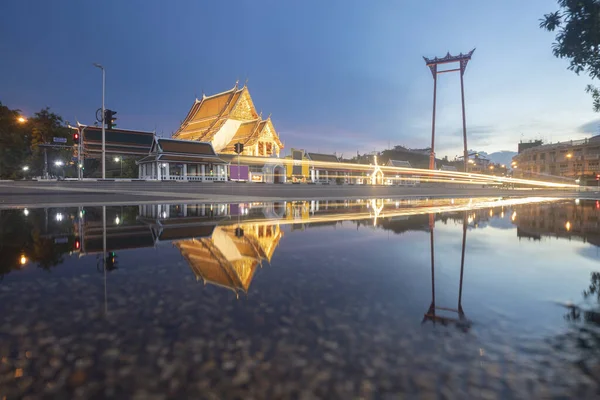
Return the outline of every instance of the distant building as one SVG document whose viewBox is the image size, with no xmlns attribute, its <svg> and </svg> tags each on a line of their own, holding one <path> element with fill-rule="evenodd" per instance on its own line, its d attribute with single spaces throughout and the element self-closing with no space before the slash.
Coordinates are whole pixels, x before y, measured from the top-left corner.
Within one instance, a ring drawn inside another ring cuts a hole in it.
<svg viewBox="0 0 600 400">
<path fill-rule="evenodd" d="M 490 160 L 475 154 L 474 157 L 468 159 L 468 172 L 477 173 L 487 173 L 490 166 Z"/>
<path fill-rule="evenodd" d="M 591 181 L 595 184 L 595 174 L 600 172 L 600 135 L 585 139 L 533 146 L 523 150 L 519 154 L 513 158 L 513 167 L 515 176 L 524 177 L 534 177 L 537 175 L 545 175 L 569 177 L 574 179 L 581 178 L 588 184 L 592 184 Z"/>
<path fill-rule="evenodd" d="M 393 160 L 389 159 L 386 165 L 389 166 L 395 167 L 412 168 L 412 167 L 409 161 Z"/>
<path fill-rule="evenodd" d="M 536 140 L 534 141 L 524 142 L 520 142 L 518 145 L 518 154 L 519 154 L 525 150 L 542 145 L 544 141 L 540 140 Z"/>
<path fill-rule="evenodd" d="M 306 157 L 310 162 L 310 182 L 335 183 L 335 180 L 340 176 L 345 176 L 345 171 L 335 165 L 340 163 L 336 155 L 330 154 L 310 153 L 306 153 Z"/>
</svg>

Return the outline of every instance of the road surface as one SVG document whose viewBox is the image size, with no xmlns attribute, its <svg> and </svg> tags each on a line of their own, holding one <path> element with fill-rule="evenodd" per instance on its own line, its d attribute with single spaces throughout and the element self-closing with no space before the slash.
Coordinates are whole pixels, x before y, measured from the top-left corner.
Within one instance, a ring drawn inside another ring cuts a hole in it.
<svg viewBox="0 0 600 400">
<path fill-rule="evenodd" d="M 245 183 L 154 182 L 136 181 L 124 182 L 112 181 L 20 182 L 0 182 L 0 208 L 59 205 L 133 204 L 155 202 L 192 202 L 197 203 L 220 202 L 275 201 L 284 200 L 371 198 L 443 197 L 521 196 L 532 196 L 600 198 L 597 192 L 579 192 L 572 190 L 537 189 L 518 190 L 495 189 L 476 187 L 461 187 L 446 185 L 435 185 L 415 187 L 354 185 L 261 184 Z"/>
</svg>

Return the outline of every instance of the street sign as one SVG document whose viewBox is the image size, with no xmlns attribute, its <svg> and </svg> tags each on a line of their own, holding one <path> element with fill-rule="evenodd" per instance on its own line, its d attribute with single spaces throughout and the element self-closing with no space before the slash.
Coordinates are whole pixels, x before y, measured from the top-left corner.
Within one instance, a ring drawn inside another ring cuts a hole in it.
<svg viewBox="0 0 600 400">
<path fill-rule="evenodd" d="M 234 144 L 234 151 L 238 154 L 242 153 L 244 148 L 244 144 L 238 142 Z"/>
<path fill-rule="evenodd" d="M 65 138 L 57 137 L 53 137 L 53 142 L 56 143 L 66 143 L 67 141 L 67 139 Z"/>
<path fill-rule="evenodd" d="M 244 236 L 244 230 L 242 228 L 238 227 L 235 230 L 235 236 L 238 238 L 240 238 Z"/>
</svg>

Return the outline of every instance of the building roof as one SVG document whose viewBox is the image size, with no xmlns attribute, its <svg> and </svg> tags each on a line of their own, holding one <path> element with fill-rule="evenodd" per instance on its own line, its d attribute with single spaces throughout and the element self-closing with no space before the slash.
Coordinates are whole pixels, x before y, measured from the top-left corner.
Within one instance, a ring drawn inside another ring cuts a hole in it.
<svg viewBox="0 0 600 400">
<path fill-rule="evenodd" d="M 411 168 L 411 165 L 409 161 L 393 160 L 389 159 L 387 165 L 389 166 L 398 167 L 402 167 Z"/>
<path fill-rule="evenodd" d="M 207 156 L 217 156 L 211 144 L 209 143 L 196 141 L 168 139 L 160 138 L 156 140 L 159 147 L 159 152 L 166 153 L 172 153 Z"/>
<path fill-rule="evenodd" d="M 216 164 L 225 162 L 217 156 L 211 144 L 209 143 L 194 141 L 156 138 L 150 150 L 150 154 L 136 162 L 141 164 L 158 161 L 180 163 L 211 163 Z"/>
<path fill-rule="evenodd" d="M 265 120 L 257 113 L 248 89 L 245 85 L 238 89 L 237 82 L 234 87 L 227 91 L 210 96 L 204 96 L 200 99 L 196 99 L 186 117 L 177 131 L 173 134 L 174 138 L 212 142 L 215 136 L 228 120 L 241 122 L 233 137 L 225 147 L 218 151 L 232 153 L 234 144 L 240 142 L 247 146 L 253 146 L 261 137 L 268 138 L 276 143 L 279 148 L 284 147 L 274 128 L 270 117 Z"/>
<path fill-rule="evenodd" d="M 307 158 L 312 161 L 323 162 L 333 162 L 338 163 L 339 159 L 334 155 L 330 154 L 312 153 L 306 153 Z"/>
<path fill-rule="evenodd" d="M 210 96 L 203 96 L 202 99 L 196 99 L 189 112 L 179 128 L 173 135 L 173 137 L 191 140 L 211 141 L 228 118 L 235 117 L 234 119 L 244 121 L 249 120 L 258 119 L 259 115 L 257 114 L 246 86 L 239 88 L 237 82 L 235 86 L 230 90 Z"/>
<path fill-rule="evenodd" d="M 107 153 L 118 154 L 147 155 L 154 141 L 154 133 L 152 132 L 117 129 L 107 129 L 105 132 L 105 149 Z M 88 126 L 83 129 L 83 139 L 84 151 L 87 153 L 102 153 L 102 127 Z"/>
</svg>

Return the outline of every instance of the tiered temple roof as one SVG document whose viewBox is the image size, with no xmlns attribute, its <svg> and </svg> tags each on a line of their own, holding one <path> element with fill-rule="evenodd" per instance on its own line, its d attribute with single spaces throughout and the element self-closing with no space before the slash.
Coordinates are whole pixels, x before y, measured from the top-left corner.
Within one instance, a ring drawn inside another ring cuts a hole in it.
<svg viewBox="0 0 600 400">
<path fill-rule="evenodd" d="M 234 87 L 227 91 L 210 96 L 203 95 L 201 99 L 196 99 L 186 117 L 181 124 L 180 128 L 173 134 L 173 138 L 188 140 L 211 142 L 217 153 L 234 153 L 234 143 L 243 143 L 245 148 L 244 155 L 270 155 L 274 153 L 278 154 L 280 149 L 284 148 L 270 118 L 263 120 L 261 115 L 257 113 L 246 85 L 239 89 L 237 83 Z"/>
</svg>

